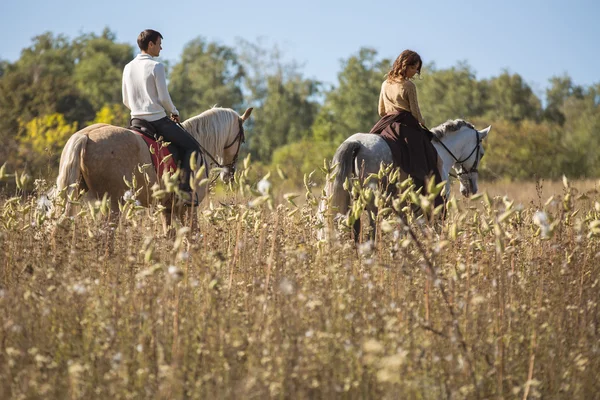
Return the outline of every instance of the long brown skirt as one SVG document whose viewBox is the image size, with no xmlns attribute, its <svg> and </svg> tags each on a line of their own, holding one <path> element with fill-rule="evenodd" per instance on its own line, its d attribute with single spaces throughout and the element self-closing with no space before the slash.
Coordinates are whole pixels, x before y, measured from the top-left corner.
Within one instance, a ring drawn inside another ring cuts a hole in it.
<svg viewBox="0 0 600 400">
<path fill-rule="evenodd" d="M 431 141 L 433 137 L 432 133 L 422 127 L 410 112 L 404 111 L 393 114 L 389 114 L 381 118 L 370 131 L 369 133 L 380 134 L 389 146 L 391 150 L 395 165 L 412 177 L 418 187 L 423 186 L 426 180 L 433 177 L 437 183 L 441 182 L 441 177 L 437 166 L 438 156 L 437 152 Z M 435 200 L 437 205 L 444 201 L 440 198 Z"/>
</svg>

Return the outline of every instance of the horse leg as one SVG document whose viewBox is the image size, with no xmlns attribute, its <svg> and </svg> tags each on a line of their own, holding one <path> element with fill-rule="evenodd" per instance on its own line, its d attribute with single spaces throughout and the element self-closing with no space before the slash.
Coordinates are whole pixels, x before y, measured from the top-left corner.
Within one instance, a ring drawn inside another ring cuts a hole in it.
<svg viewBox="0 0 600 400">
<path fill-rule="evenodd" d="M 120 217 L 117 207 L 117 210 L 112 209 L 109 213 L 106 222 L 106 234 L 105 257 L 112 256 L 114 254 L 115 240 L 116 230 L 119 224 L 118 222 Z"/>
<path fill-rule="evenodd" d="M 173 229 L 172 224 L 173 213 L 171 209 L 167 208 L 160 213 L 161 224 L 162 222 L 163 233 L 164 237 L 168 237 L 170 233 Z"/>
<path fill-rule="evenodd" d="M 369 240 L 375 243 L 375 242 L 377 235 L 377 225 L 376 220 L 377 222 L 378 211 L 377 207 L 373 207 L 368 213 L 370 226 L 371 228 L 369 235 Z"/>
<path fill-rule="evenodd" d="M 360 242 L 361 224 L 360 218 L 356 220 L 353 225 L 353 235 L 355 243 L 359 243 Z"/>
</svg>

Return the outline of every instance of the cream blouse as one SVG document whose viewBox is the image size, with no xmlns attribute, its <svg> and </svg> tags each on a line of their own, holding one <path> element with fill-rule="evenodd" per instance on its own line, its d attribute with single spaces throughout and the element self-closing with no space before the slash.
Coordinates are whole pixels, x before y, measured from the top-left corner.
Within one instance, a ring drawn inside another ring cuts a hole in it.
<svg viewBox="0 0 600 400">
<path fill-rule="evenodd" d="M 417 92 L 415 84 L 411 81 L 402 79 L 404 80 L 396 80 L 389 84 L 387 80 L 383 82 L 379 99 L 378 113 L 382 117 L 391 113 L 395 113 L 401 110 L 409 111 L 422 125 L 426 125 L 420 111 L 417 98 Z"/>
</svg>

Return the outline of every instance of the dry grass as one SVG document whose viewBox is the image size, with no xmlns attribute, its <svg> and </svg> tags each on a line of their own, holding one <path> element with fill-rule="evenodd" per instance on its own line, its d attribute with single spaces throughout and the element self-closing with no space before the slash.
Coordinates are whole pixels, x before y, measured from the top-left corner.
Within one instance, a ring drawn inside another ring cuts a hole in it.
<svg viewBox="0 0 600 400">
<path fill-rule="evenodd" d="M 361 245 L 358 249 L 348 240 L 317 244 L 315 210 L 310 199 L 298 209 L 286 201 L 269 209 L 269 195 L 249 207 L 246 196 L 229 194 L 223 201 L 231 206 L 205 206 L 198 218 L 198 231 L 178 226 L 175 235 L 164 236 L 154 209 L 138 209 L 128 202 L 128 212 L 110 221 L 102 204 L 96 204 L 72 219 L 48 217 L 36 208 L 35 199 L 4 199 L 0 205 L 0 397 L 20 399 L 229 398 L 380 398 L 384 399 L 543 398 L 593 399 L 600 393 L 599 262 L 597 193 L 577 196 L 595 186 L 580 189 L 544 184 L 542 195 L 532 185 L 481 184 L 493 196 L 451 202 L 447 223 L 434 229 L 414 221 L 407 225 L 392 217 L 380 222 L 384 231 L 377 246 Z"/>
</svg>

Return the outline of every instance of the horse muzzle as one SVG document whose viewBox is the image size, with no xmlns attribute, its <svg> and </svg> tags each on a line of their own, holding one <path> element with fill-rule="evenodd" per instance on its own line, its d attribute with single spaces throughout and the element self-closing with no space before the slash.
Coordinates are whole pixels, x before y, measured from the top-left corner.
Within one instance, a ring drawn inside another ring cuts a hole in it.
<svg viewBox="0 0 600 400">
<path fill-rule="evenodd" d="M 234 178 L 235 174 L 235 167 L 231 167 L 227 166 L 223 167 L 221 172 L 220 175 L 221 180 L 226 183 L 230 183 Z"/>
<path fill-rule="evenodd" d="M 478 189 L 477 180 L 477 176 L 471 176 L 471 174 L 469 174 L 468 178 L 465 180 L 460 180 L 460 190 L 461 194 L 465 197 L 468 197 L 477 193 Z"/>
</svg>

